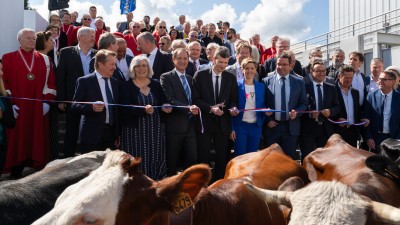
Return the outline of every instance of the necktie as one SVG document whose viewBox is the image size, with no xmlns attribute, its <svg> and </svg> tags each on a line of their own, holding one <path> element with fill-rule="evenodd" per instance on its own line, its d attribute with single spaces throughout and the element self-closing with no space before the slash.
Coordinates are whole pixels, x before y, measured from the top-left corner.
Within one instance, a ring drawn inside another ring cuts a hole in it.
<svg viewBox="0 0 400 225">
<path fill-rule="evenodd" d="M 180 75 L 180 76 L 184 90 L 185 91 L 188 102 L 188 105 L 190 105 L 191 101 L 191 95 L 188 83 L 187 82 L 185 75 Z"/>
<path fill-rule="evenodd" d="M 215 104 L 218 104 L 219 102 L 219 98 L 218 100 L 219 94 L 219 76 L 216 76 L 216 80 L 214 90 L 215 100 Z"/>
<path fill-rule="evenodd" d="M 321 88 L 321 84 L 317 84 L 316 87 L 317 85 L 318 102 L 317 110 L 320 111 L 322 110 L 323 106 L 323 100 Z M 319 113 L 318 120 L 319 123 L 322 122 L 322 115 L 320 114 Z"/>
<path fill-rule="evenodd" d="M 380 110 L 380 121 L 381 119 L 380 124 L 379 131 L 383 132 L 384 115 L 384 109 L 385 103 L 387 96 L 388 95 L 384 95 L 383 98 L 383 99 Z"/>
<path fill-rule="evenodd" d="M 196 61 L 193 61 L 193 64 L 194 72 L 198 71 L 197 70 L 197 68 Z"/>
<path fill-rule="evenodd" d="M 285 77 L 281 77 L 282 84 L 281 91 L 281 111 L 284 111 L 282 112 L 281 113 L 281 121 L 285 121 L 287 119 L 286 114 L 287 116 L 286 109 L 287 111 L 286 106 L 286 97 L 285 82 L 286 78 Z"/>
<path fill-rule="evenodd" d="M 108 83 L 109 78 L 104 78 L 103 76 L 103 78 L 105 81 L 105 87 L 107 100 L 108 104 L 114 104 L 112 95 L 111 90 Z M 112 106 L 108 105 L 109 119 L 109 124 L 111 124 L 112 125 L 114 121 L 112 120 L 114 119 L 113 114 L 113 110 Z"/>
</svg>

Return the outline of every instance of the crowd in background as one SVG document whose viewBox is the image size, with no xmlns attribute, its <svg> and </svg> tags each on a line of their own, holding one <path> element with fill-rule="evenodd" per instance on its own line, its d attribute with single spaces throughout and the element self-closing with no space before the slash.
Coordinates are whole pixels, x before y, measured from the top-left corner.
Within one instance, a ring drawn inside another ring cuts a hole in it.
<svg viewBox="0 0 400 225">
<path fill-rule="evenodd" d="M 380 58 L 372 59 L 370 69 L 365 75 L 360 69 L 364 62 L 364 55 L 360 52 L 335 49 L 329 62 L 323 62 L 321 49 L 317 48 L 310 52 L 308 65 L 302 65 L 290 49 L 290 39 L 272 35 L 268 49 L 260 43 L 261 37 L 256 33 L 248 40 L 243 40 L 229 22 L 207 23 L 198 19 L 194 25 L 187 21 L 184 15 L 178 16 L 179 24 L 168 27 L 165 21 L 155 16 L 151 25 L 149 16 L 144 16 L 142 21 L 135 21 L 132 13 L 127 13 L 127 20 L 117 24 L 117 32 L 111 33 L 94 6 L 90 6 L 88 14 L 81 15 L 80 23 L 78 13 L 65 10 L 49 15 L 49 24 L 45 31 L 36 32 L 25 27 L 16 35 L 21 48 L 2 56 L 0 88 L 0 173 L 10 173 L 10 179 L 18 179 L 26 166 L 40 169 L 51 160 L 61 157 L 70 157 L 92 151 L 119 148 L 142 159 L 141 167 L 145 174 L 157 180 L 197 163 L 214 163 L 213 180 L 224 177 L 226 163 L 231 155 L 245 154 L 276 143 L 280 145 L 285 153 L 294 159 L 301 159 L 318 147 L 322 147 L 333 133 L 339 133 L 347 143 L 377 153 L 381 142 L 387 138 L 400 139 L 400 101 L 399 86 L 400 68 L 392 65 L 386 67 Z M 65 136 L 59 132 L 61 123 L 65 121 Z M 296 149 L 300 149 L 301 156 L 296 154 Z M 63 146 L 59 140 L 64 140 Z"/>
</svg>

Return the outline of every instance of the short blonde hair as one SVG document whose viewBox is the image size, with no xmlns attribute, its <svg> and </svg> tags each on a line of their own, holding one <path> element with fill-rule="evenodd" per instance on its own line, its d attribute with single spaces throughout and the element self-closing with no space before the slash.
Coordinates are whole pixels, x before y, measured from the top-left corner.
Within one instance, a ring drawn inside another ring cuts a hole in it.
<svg viewBox="0 0 400 225">
<path fill-rule="evenodd" d="M 135 73 L 134 68 L 140 64 L 140 62 L 145 61 L 147 65 L 148 71 L 148 78 L 151 78 L 153 75 L 154 74 L 152 68 L 150 67 L 150 63 L 148 59 L 145 55 L 137 55 L 139 56 L 135 56 L 132 60 L 129 69 L 129 75 L 132 80 L 136 78 L 136 74 Z"/>
</svg>

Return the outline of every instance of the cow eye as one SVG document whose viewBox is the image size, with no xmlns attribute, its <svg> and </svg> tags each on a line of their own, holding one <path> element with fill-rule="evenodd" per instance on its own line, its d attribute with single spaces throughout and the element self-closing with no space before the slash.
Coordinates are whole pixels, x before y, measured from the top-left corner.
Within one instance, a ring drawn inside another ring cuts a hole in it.
<svg viewBox="0 0 400 225">
<path fill-rule="evenodd" d="M 97 220 L 97 219 L 90 217 L 85 217 L 84 221 L 86 225 L 87 224 L 96 224 Z"/>
</svg>

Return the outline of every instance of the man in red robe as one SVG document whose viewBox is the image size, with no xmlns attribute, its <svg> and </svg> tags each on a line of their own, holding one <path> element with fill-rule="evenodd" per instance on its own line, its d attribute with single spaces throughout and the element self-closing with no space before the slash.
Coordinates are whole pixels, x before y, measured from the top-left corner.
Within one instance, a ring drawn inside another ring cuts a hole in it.
<svg viewBox="0 0 400 225">
<path fill-rule="evenodd" d="M 131 22 L 130 24 L 131 34 L 124 36 L 124 40 L 125 39 L 127 43 L 127 47 L 133 52 L 134 56 L 136 56 L 142 54 L 142 53 L 138 47 L 137 42 L 137 37 L 140 33 L 141 29 L 140 28 L 140 24 L 137 22 Z"/>
<path fill-rule="evenodd" d="M 60 28 L 61 32 L 63 32 L 66 34 L 67 38 L 67 46 L 73 46 L 77 41 L 76 28 L 72 25 L 71 24 L 71 14 L 68 13 L 64 13 L 62 17 L 62 23 Z"/>
<path fill-rule="evenodd" d="M 273 36 L 271 39 L 271 47 L 266 49 L 265 50 L 261 58 L 261 62 L 263 65 L 265 61 L 269 59 L 275 58 L 277 50 L 276 49 L 276 43 L 278 39 L 278 36 Z"/>
<path fill-rule="evenodd" d="M 97 43 L 99 42 L 100 36 L 101 35 L 105 33 L 107 31 L 103 30 L 104 23 L 103 20 L 104 19 L 98 18 L 97 17 L 94 23 L 95 27 L 96 25 L 95 43 L 94 45 L 97 50 L 99 47 Z"/>
<path fill-rule="evenodd" d="M 5 87 L 10 95 L 16 121 L 16 125 L 14 129 L 8 131 L 8 147 L 5 168 L 11 170 L 10 178 L 19 178 L 25 166 L 29 166 L 40 170 L 49 160 L 49 117 L 48 112 L 50 107 L 46 100 L 51 100 L 55 99 L 56 93 L 55 76 L 50 62 L 47 57 L 35 51 L 36 36 L 34 30 L 25 28 L 18 32 L 17 38 L 20 44 L 20 49 L 14 52 L 7 53 L 3 57 L 3 69 L 4 73 L 3 78 Z M 19 99 L 21 98 L 28 98 L 33 100 Z"/>
</svg>

